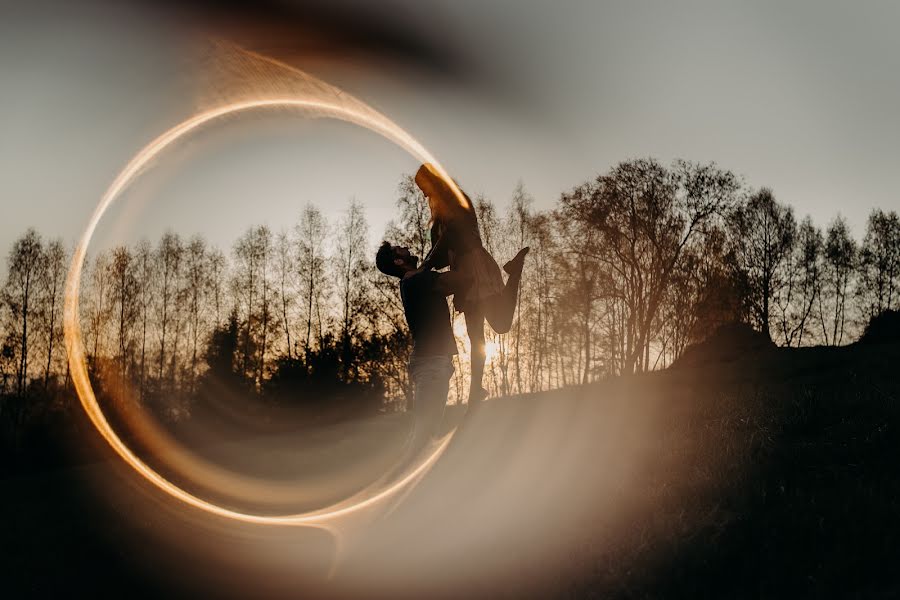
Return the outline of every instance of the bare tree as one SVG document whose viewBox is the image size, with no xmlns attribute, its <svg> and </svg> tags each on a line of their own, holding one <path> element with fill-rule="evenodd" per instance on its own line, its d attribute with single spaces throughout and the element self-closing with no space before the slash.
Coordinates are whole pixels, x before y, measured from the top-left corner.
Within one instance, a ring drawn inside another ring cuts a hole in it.
<svg viewBox="0 0 900 600">
<path fill-rule="evenodd" d="M 531 299 L 532 307 L 528 313 L 532 316 L 526 320 L 527 334 L 531 341 L 529 391 L 542 391 L 547 381 L 545 375 L 549 365 L 551 332 L 550 326 L 553 307 L 553 275 L 551 267 L 552 257 L 555 250 L 555 240 L 553 222 L 547 213 L 532 214 L 529 220 L 531 247 L 530 257 L 534 266 L 532 282 L 533 292 Z"/>
<path fill-rule="evenodd" d="M 625 343 L 623 370 L 629 373 L 648 363 L 651 336 L 672 277 L 685 255 L 686 249 L 712 220 L 733 204 L 739 185 L 734 175 L 711 164 L 703 166 L 678 160 L 669 171 L 653 159 L 640 159 L 621 163 L 605 175 L 562 196 L 560 209 L 564 219 L 574 220 L 594 229 L 599 233 L 590 245 L 585 244 L 580 252 L 601 263 L 614 288 L 608 293 L 622 299 Z"/>
<path fill-rule="evenodd" d="M 869 319 L 900 304 L 900 228 L 900 219 L 895 211 L 885 212 L 877 208 L 869 216 L 865 235 L 859 255 L 860 295 L 863 309 Z"/>
<path fill-rule="evenodd" d="M 530 224 L 533 199 L 525 190 L 524 184 L 520 181 L 514 190 L 507 217 L 507 226 L 515 251 L 530 244 Z M 531 275 L 530 270 L 526 268 L 523 272 L 523 277 L 518 290 L 517 301 L 518 310 L 514 327 L 513 356 L 513 364 L 515 388 L 517 393 L 523 393 L 523 317 L 531 303 L 523 301 L 523 295 L 527 294 L 531 286 Z"/>
<path fill-rule="evenodd" d="M 134 270 L 134 259 L 130 250 L 124 246 L 118 246 L 112 250 L 112 257 L 109 266 L 109 282 L 110 300 L 109 305 L 112 309 L 115 321 L 116 341 L 116 357 L 119 367 L 119 373 L 123 384 L 130 365 L 131 347 L 135 319 L 139 313 L 137 282 Z"/>
<path fill-rule="evenodd" d="M 296 266 L 296 260 L 293 243 L 286 231 L 278 234 L 276 241 L 276 275 L 279 288 L 279 302 L 281 310 L 281 320 L 285 338 L 285 354 L 289 359 L 293 358 L 293 343 L 291 337 L 292 309 L 296 299 L 296 289 L 295 280 L 297 271 Z"/>
<path fill-rule="evenodd" d="M 308 351 L 312 348 L 314 328 L 317 338 L 322 339 L 322 301 L 326 293 L 325 248 L 325 241 L 327 234 L 327 224 L 319 209 L 308 204 L 302 213 L 296 228 L 297 250 L 297 264 L 300 292 L 304 307 L 306 322 L 306 329 L 303 348 Z"/>
<path fill-rule="evenodd" d="M 808 215 L 801 223 L 797 231 L 795 242 L 783 265 L 783 285 L 775 293 L 775 304 L 778 310 L 778 328 L 782 344 L 787 346 L 800 345 L 808 327 L 809 319 L 817 300 L 821 283 L 821 270 L 823 239 L 821 233 L 813 224 Z"/>
<path fill-rule="evenodd" d="M 696 250 L 701 259 L 701 280 L 700 295 L 694 308 L 696 320 L 690 333 L 690 341 L 700 341 L 722 324 L 738 322 L 745 318 L 745 304 L 742 294 L 743 289 L 735 279 L 735 275 L 728 257 L 730 240 L 726 228 L 717 226 L 706 230 L 701 246 Z"/>
<path fill-rule="evenodd" d="M 569 336 L 576 347 L 574 373 L 568 382 L 585 384 L 590 381 L 594 372 L 594 331 L 601 319 L 598 313 L 600 300 L 606 295 L 615 293 L 612 273 L 603 269 L 603 264 L 590 249 L 598 250 L 601 230 L 589 221 L 573 217 L 573 213 L 563 211 L 558 214 L 556 223 L 559 230 L 559 251 L 554 262 L 555 275 L 554 286 L 560 294 L 555 308 L 568 317 L 558 314 L 556 322 L 558 328 L 563 328 L 565 321 L 570 321 L 573 327 Z"/>
<path fill-rule="evenodd" d="M 865 318 L 900 303 L 900 228 L 896 212 L 873 211 L 860 252 L 841 217 L 823 233 L 807 217 L 797 224 L 792 211 L 763 188 L 738 204 L 740 186 L 734 175 L 715 166 L 678 161 L 669 166 L 644 158 L 624 162 L 562 196 L 556 210 L 534 211 L 531 198 L 520 183 L 505 207 L 475 198 L 484 245 L 499 261 L 527 244 L 531 248 L 518 297 L 518 311 L 510 333 L 502 337 L 485 330 L 490 353 L 485 384 L 496 394 L 520 393 L 589 382 L 610 374 L 642 372 L 668 364 L 721 323 L 741 318 L 787 345 L 843 343 L 855 323 L 856 307 Z M 337 378 L 354 383 L 378 382 L 394 400 L 410 395 L 407 364 L 410 343 L 396 280 L 376 273 L 363 206 L 353 199 L 333 230 L 317 207 L 307 205 L 293 228 L 274 237 L 267 227 L 249 227 L 227 256 L 196 236 L 185 243 L 172 231 L 155 241 L 99 253 L 86 268 L 81 315 L 91 364 L 115 364 L 139 386 L 142 400 L 149 390 L 179 402 L 197 391 L 211 332 L 233 314 L 227 369 L 268 394 L 268 379 L 284 365 L 274 358 L 305 359 L 288 364 L 338 365 Z M 60 242 L 44 243 L 32 229 L 12 247 L 2 299 L 3 343 L 0 347 L 0 392 L 23 395 L 39 382 L 52 391 L 61 365 L 60 320 L 66 255 Z M 385 238 L 423 256 L 430 247 L 428 204 L 408 175 L 398 185 L 397 220 L 390 224 Z M 459 372 L 465 375 L 464 352 Z"/>
<path fill-rule="evenodd" d="M 356 374 L 350 372 L 349 366 L 353 362 L 351 355 L 353 340 L 359 337 L 360 318 L 367 293 L 367 271 L 371 270 L 371 258 L 367 255 L 368 243 L 368 227 L 363 206 L 352 198 L 338 226 L 335 248 L 335 258 L 334 263 L 338 269 L 337 288 L 341 304 L 341 327 L 340 336 L 343 376 L 347 378 L 355 378 Z"/>
<path fill-rule="evenodd" d="M 214 323 L 214 327 L 221 325 L 223 321 L 223 304 L 225 300 L 225 284 L 227 277 L 227 265 L 225 256 L 221 250 L 217 248 L 211 248 L 207 255 L 209 264 L 208 265 L 209 276 L 208 280 L 209 290 L 213 305 Z"/>
<path fill-rule="evenodd" d="M 268 280 L 269 256 L 271 252 L 271 232 L 266 226 L 250 227 L 235 244 L 233 253 L 235 260 L 232 283 L 239 315 L 243 315 L 243 323 L 241 361 L 240 367 L 245 376 L 251 377 L 259 386 L 262 378 L 262 363 L 266 350 L 266 337 L 270 324 L 270 284 Z"/>
<path fill-rule="evenodd" d="M 7 277 L 3 292 L 3 301 L 11 318 L 8 332 L 15 344 L 16 358 L 15 376 L 16 380 L 16 394 L 21 396 L 25 392 L 29 377 L 30 360 L 32 352 L 32 329 L 37 319 L 39 306 L 37 300 L 44 265 L 42 240 L 36 230 L 30 227 L 22 237 L 15 241 L 7 257 Z"/>
<path fill-rule="evenodd" d="M 57 239 L 47 244 L 43 258 L 44 264 L 42 270 L 42 303 L 41 318 L 46 354 L 44 369 L 44 388 L 47 389 L 53 372 L 54 355 L 58 348 L 61 335 L 61 319 L 62 299 L 66 269 L 67 255 L 61 240 Z"/>
<path fill-rule="evenodd" d="M 396 245 L 408 247 L 411 253 L 420 257 L 425 257 L 431 245 L 430 234 L 430 228 L 431 218 L 429 206 L 426 198 L 415 184 L 414 177 L 408 175 L 403 177 L 398 187 L 398 196 L 395 204 L 400 214 L 399 218 L 396 222 L 392 221 L 388 226 L 385 236 Z"/>
<path fill-rule="evenodd" d="M 759 330 L 771 337 L 772 303 L 775 296 L 781 292 L 785 284 L 784 266 L 792 252 L 796 237 L 796 224 L 792 209 L 777 202 L 769 188 L 762 188 L 731 213 L 729 222 L 733 247 L 732 257 L 746 287 L 745 294 L 751 319 Z"/>
<path fill-rule="evenodd" d="M 825 240 L 822 285 L 819 295 L 818 314 L 824 342 L 829 345 L 838 345 L 842 343 L 846 326 L 847 300 L 857 259 L 857 250 L 855 242 L 851 237 L 845 220 L 839 215 L 828 228 Z"/>
<path fill-rule="evenodd" d="M 146 365 L 148 338 L 148 328 L 150 324 L 154 295 L 154 262 L 153 251 L 150 245 L 146 240 L 142 240 L 137 246 L 134 255 L 134 264 L 137 308 L 140 331 L 140 348 L 138 381 L 139 399 L 143 402 L 145 394 L 147 371 Z"/>
<path fill-rule="evenodd" d="M 107 301 L 109 293 L 109 271 L 110 257 L 107 251 L 100 251 L 95 257 L 91 266 L 88 283 L 86 287 L 88 331 L 89 339 L 93 338 L 91 345 L 92 350 L 90 356 L 95 359 L 99 358 L 103 349 L 103 343 L 110 314 L 110 309 Z"/>
<path fill-rule="evenodd" d="M 270 271 L 272 267 L 272 238 L 271 231 L 266 225 L 256 228 L 256 243 L 260 259 L 260 282 L 261 294 L 259 327 L 260 335 L 256 374 L 257 385 L 261 386 L 264 380 L 266 359 L 269 348 L 268 344 L 273 322 L 272 303 L 273 292 Z"/>
<path fill-rule="evenodd" d="M 177 334 L 178 325 L 178 298 L 184 249 L 183 244 L 179 235 L 169 231 L 164 234 L 157 247 L 154 258 L 156 272 L 158 279 L 158 295 L 157 314 L 159 330 L 159 359 L 158 376 L 161 386 L 165 379 L 165 369 L 167 358 L 172 365 L 177 352 L 177 346 L 173 343 L 172 356 L 167 357 L 167 344 L 173 333 Z M 173 385 L 175 373 L 173 369 L 170 373 Z"/>
<path fill-rule="evenodd" d="M 199 351 L 206 334 L 205 322 L 207 313 L 206 306 L 206 292 L 210 287 L 208 267 L 209 263 L 206 240 L 199 236 L 193 236 L 185 249 L 184 285 L 187 315 L 188 332 L 190 347 L 190 362 L 187 370 L 188 388 L 190 394 L 194 393 L 198 373 L 199 359 Z"/>
<path fill-rule="evenodd" d="M 657 361 L 666 364 L 676 359 L 692 339 L 696 332 L 697 324 L 701 317 L 700 313 L 704 294 L 708 281 L 709 275 L 705 261 L 704 247 L 699 245 L 689 247 L 681 264 L 673 273 L 668 292 L 664 301 L 661 313 L 661 337 Z"/>
</svg>

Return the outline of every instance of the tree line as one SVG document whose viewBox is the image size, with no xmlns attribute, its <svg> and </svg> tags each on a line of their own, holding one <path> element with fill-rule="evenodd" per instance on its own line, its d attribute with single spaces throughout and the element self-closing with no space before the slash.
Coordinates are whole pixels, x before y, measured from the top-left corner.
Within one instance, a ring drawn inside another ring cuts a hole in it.
<svg viewBox="0 0 900 600">
<path fill-rule="evenodd" d="M 629 160 L 562 194 L 553 208 L 539 211 L 521 183 L 505 206 L 473 195 L 485 246 L 501 263 L 525 245 L 530 246 L 520 291 L 519 308 L 511 332 L 503 337 L 489 333 L 486 384 L 492 396 L 533 392 L 665 367 L 722 322 L 746 322 L 783 346 L 844 344 L 854 339 L 863 323 L 900 301 L 900 225 L 896 211 L 872 210 L 862 240 L 855 240 L 841 215 L 822 228 L 807 217 L 800 219 L 767 188 L 748 189 L 735 174 L 718 166 L 679 160 L 667 166 L 653 159 Z M 262 224 L 249 227 L 228 249 L 216 248 L 200 235 L 185 237 L 171 230 L 158 239 L 101 250 L 88 258 L 82 281 L 80 320 L 91 373 L 106 384 L 127 387 L 137 402 L 152 405 L 172 420 L 187 419 L 215 380 L 238 387 L 248 395 L 284 403 L 312 401 L 319 396 L 365 396 L 376 409 L 401 407 L 410 393 L 406 364 L 410 345 L 396 283 L 374 270 L 374 249 L 383 237 L 424 257 L 430 244 L 428 204 L 409 176 L 403 176 L 396 194 L 397 217 L 380 237 L 371 236 L 362 203 L 350 200 L 341 216 L 330 223 L 316 205 L 305 206 L 292 227 L 277 232 Z M 63 285 L 70 257 L 62 240 L 47 240 L 30 228 L 9 249 L 0 305 L 0 416 L 15 430 L 40 397 L 50 406 L 72 396 L 62 333 Z M 461 397 L 468 384 L 465 351 L 454 376 L 454 395 Z M 461 350 L 466 350 L 462 320 L 456 317 Z"/>
</svg>

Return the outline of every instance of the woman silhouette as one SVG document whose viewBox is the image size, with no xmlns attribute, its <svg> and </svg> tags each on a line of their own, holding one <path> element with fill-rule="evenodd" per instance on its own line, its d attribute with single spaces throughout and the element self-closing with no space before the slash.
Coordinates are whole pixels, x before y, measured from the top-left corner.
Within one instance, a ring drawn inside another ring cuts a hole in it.
<svg viewBox="0 0 900 600">
<path fill-rule="evenodd" d="M 464 313 L 471 354 L 471 376 L 469 396 L 469 410 L 475 410 L 487 395 L 482 385 L 485 356 L 484 324 L 485 319 L 497 333 L 504 334 L 510 330 L 515 309 L 524 260 L 529 248 L 523 248 L 503 268 L 509 276 L 505 285 L 498 264 L 483 246 L 473 205 L 466 194 L 460 199 L 433 166 L 426 163 L 419 168 L 415 177 L 416 183 L 428 200 L 431 213 L 431 237 L 432 247 L 420 266 L 420 270 L 437 269 L 449 266 L 450 270 L 462 274 L 468 282 L 465 292 L 454 294 L 454 307 Z"/>
</svg>

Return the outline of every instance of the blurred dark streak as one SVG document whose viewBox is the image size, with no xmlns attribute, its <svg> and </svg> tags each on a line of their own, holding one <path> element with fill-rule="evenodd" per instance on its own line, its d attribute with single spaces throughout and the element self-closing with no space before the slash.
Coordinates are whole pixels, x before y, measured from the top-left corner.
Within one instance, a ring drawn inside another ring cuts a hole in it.
<svg viewBox="0 0 900 600">
<path fill-rule="evenodd" d="M 365 4 L 361 2 L 327 2 L 260 0 L 254 2 L 238 0 L 138 0 L 153 8 L 169 11 L 187 25 L 198 27 L 206 33 L 231 40 L 250 49 L 299 66 L 306 59 L 345 59 L 369 61 L 388 61 L 407 65 L 434 77 L 457 81 L 469 81 L 478 75 L 461 50 L 448 42 L 453 38 L 444 34 L 449 28 L 433 10 L 389 3 Z"/>
</svg>

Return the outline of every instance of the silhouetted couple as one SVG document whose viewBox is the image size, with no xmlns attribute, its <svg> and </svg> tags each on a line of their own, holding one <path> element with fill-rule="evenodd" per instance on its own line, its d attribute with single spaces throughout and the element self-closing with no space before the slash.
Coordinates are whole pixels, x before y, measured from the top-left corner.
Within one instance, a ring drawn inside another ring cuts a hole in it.
<svg viewBox="0 0 900 600">
<path fill-rule="evenodd" d="M 410 378 L 414 388 L 415 439 L 420 443 L 436 435 L 447 399 L 450 378 L 453 372 L 452 358 L 457 352 L 446 297 L 453 295 L 455 309 L 464 313 L 471 351 L 471 377 L 468 401 L 468 412 L 476 411 L 487 394 L 482 385 L 485 358 L 484 324 L 485 319 L 498 334 L 508 333 L 512 323 L 524 261 L 528 248 L 524 248 L 502 268 L 510 275 L 505 285 L 498 264 L 483 246 L 473 205 L 464 193 L 456 194 L 446 180 L 428 163 L 417 171 L 415 182 L 427 198 L 431 211 L 431 250 L 422 262 L 406 248 L 384 242 L 376 254 L 376 266 L 382 273 L 399 278 L 402 302 L 413 342 L 409 365 Z M 450 271 L 436 272 L 446 267 Z"/>
</svg>

